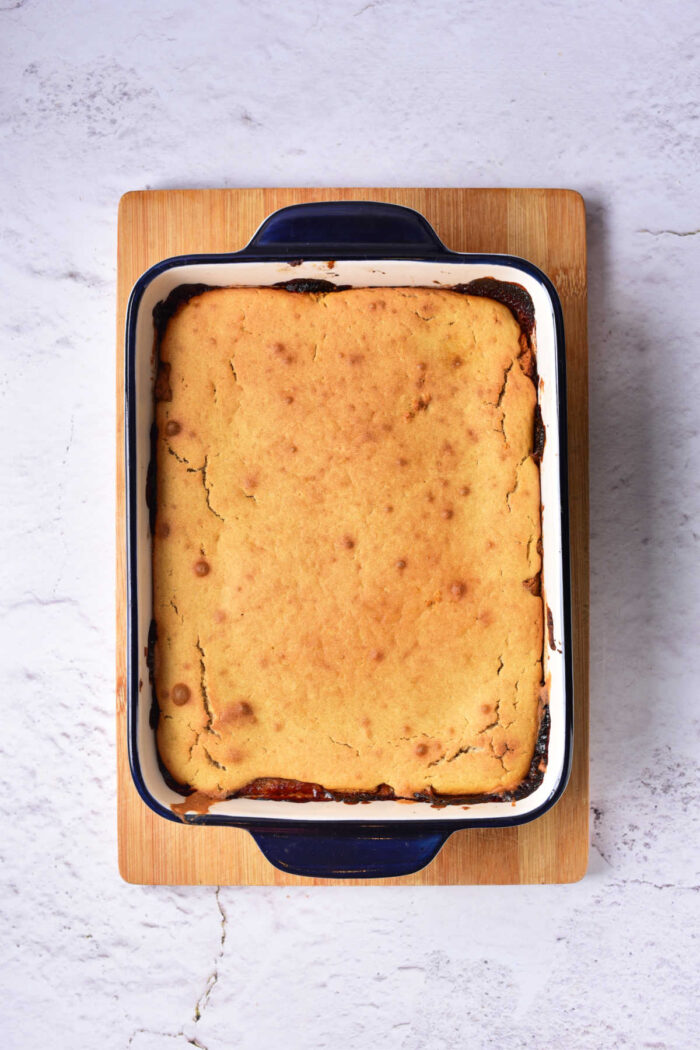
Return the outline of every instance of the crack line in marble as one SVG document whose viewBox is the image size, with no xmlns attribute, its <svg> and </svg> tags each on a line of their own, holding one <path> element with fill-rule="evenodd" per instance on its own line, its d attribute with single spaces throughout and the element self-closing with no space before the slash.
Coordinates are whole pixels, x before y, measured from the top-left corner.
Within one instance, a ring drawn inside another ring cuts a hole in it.
<svg viewBox="0 0 700 1050">
<path fill-rule="evenodd" d="M 657 230 L 652 230 L 644 228 L 637 231 L 637 232 L 654 236 L 659 236 L 666 235 L 678 237 L 691 237 L 700 234 L 700 229 L 698 229 L 687 231 L 679 231 L 667 229 Z"/>
</svg>

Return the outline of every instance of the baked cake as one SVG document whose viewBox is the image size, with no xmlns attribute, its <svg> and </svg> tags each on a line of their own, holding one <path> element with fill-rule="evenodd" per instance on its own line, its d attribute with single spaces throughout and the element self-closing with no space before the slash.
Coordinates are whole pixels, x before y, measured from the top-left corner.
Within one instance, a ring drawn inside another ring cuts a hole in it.
<svg viewBox="0 0 700 1050">
<path fill-rule="evenodd" d="M 162 762 L 175 780 L 211 797 L 269 793 L 296 798 L 305 784 L 343 795 L 418 797 L 489 795 L 515 791 L 529 774 L 540 724 L 543 636 L 539 465 L 533 444 L 536 401 L 532 354 L 512 312 L 498 301 L 445 290 L 370 288 L 315 294 L 267 288 L 207 289 L 181 302 L 161 334 L 156 392 L 157 511 L 153 543 L 155 644 L 153 680 L 159 710 L 158 741 Z"/>
</svg>

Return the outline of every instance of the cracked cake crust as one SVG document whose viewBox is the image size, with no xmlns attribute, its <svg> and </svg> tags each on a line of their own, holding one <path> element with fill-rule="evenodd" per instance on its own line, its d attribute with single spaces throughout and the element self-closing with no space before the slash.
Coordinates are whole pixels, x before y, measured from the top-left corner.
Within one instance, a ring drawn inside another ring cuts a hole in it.
<svg viewBox="0 0 700 1050">
<path fill-rule="evenodd" d="M 173 317 L 162 323 L 156 396 L 156 512 L 153 543 L 155 644 L 153 679 L 160 714 L 157 733 L 161 760 L 174 779 L 213 799 L 239 794 L 279 797 L 282 780 L 319 788 L 320 793 L 389 797 L 481 796 L 515 792 L 530 773 L 540 725 L 543 639 L 540 500 L 532 352 L 509 308 L 491 299 L 444 290 L 375 288 L 316 294 L 273 289 L 208 289 L 184 298 Z"/>
</svg>

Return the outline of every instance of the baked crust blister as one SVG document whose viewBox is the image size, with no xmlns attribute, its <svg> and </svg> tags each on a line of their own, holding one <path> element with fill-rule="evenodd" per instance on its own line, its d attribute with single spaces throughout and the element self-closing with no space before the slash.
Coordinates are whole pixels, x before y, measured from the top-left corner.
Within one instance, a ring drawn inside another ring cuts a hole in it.
<svg viewBox="0 0 700 1050">
<path fill-rule="evenodd" d="M 388 784 L 398 797 L 489 794 L 514 791 L 529 773 L 539 727 L 543 640 L 539 466 L 532 447 L 537 394 L 519 326 L 508 309 L 496 301 L 442 290 L 373 288 L 314 295 L 271 289 L 228 288 L 205 291 L 181 305 L 162 333 L 156 397 L 157 510 L 153 546 L 154 616 L 157 634 L 153 672 L 159 710 L 158 745 L 163 764 L 176 780 L 214 798 L 235 794 L 260 778 L 283 778 L 348 793 L 371 793 Z"/>
</svg>

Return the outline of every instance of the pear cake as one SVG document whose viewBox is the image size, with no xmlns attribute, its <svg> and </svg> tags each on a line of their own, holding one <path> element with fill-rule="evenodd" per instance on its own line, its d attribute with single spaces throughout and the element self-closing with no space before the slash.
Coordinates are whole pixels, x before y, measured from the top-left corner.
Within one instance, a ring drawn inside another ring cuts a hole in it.
<svg viewBox="0 0 700 1050">
<path fill-rule="evenodd" d="M 159 714 L 157 738 L 161 761 L 177 783 L 213 799 L 231 797 L 457 800 L 514 793 L 526 782 L 534 762 L 542 712 L 543 647 L 540 476 L 535 437 L 537 396 L 533 350 L 510 308 L 489 297 L 421 288 L 354 288 L 330 292 L 238 287 L 200 290 L 184 291 L 160 330 L 156 387 L 156 510 L 153 534 L 154 653 L 151 672 Z"/>
</svg>

